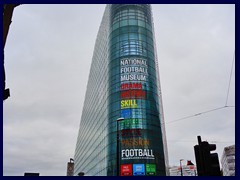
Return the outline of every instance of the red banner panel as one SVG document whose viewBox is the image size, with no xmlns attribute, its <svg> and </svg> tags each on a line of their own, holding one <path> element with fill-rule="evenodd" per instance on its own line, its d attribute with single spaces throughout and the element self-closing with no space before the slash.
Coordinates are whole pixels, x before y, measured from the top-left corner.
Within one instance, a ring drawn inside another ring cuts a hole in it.
<svg viewBox="0 0 240 180">
<path fill-rule="evenodd" d="M 146 92 L 140 89 L 141 90 L 133 90 L 121 91 L 121 99 L 136 98 L 138 99 L 141 98 L 145 99 L 146 97 Z"/>
<path fill-rule="evenodd" d="M 132 164 L 122 164 L 121 167 L 121 176 L 132 176 Z"/>
</svg>

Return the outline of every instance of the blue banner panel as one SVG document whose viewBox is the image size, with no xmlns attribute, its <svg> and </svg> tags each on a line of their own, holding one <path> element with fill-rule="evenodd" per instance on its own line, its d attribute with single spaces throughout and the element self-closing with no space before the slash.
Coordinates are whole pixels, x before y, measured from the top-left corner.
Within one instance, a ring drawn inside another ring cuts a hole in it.
<svg viewBox="0 0 240 180">
<path fill-rule="evenodd" d="M 133 164 L 133 175 L 136 176 L 144 176 L 145 174 L 145 168 L 144 164 Z"/>
<path fill-rule="evenodd" d="M 125 110 L 121 110 L 121 117 L 125 118 L 123 119 L 131 118 L 132 113 L 132 109 L 123 109 Z"/>
</svg>

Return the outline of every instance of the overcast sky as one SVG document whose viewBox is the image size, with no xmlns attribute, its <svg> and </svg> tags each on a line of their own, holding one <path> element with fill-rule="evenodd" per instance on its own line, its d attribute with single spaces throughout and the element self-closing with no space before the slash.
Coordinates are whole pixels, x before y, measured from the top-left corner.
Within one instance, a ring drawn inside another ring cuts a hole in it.
<svg viewBox="0 0 240 180">
<path fill-rule="evenodd" d="M 26 172 L 39 172 L 41 176 L 66 176 L 67 161 L 73 158 L 89 72 L 95 41 L 105 7 L 105 5 L 29 5 L 25 4 L 15 8 L 13 17 L 5 48 L 5 60 L 6 84 L 10 91 L 11 97 L 4 101 L 3 108 L 3 176 L 16 175 L 21 176 Z M 235 47 L 235 5 L 211 5 L 152 5 L 160 75 L 165 120 L 168 145 L 169 165 L 179 165 L 179 160 L 184 158 L 183 165 L 188 159 L 195 163 L 193 146 L 197 144 L 197 136 L 201 135 L 202 139 L 217 144 L 217 151 L 220 158 L 225 146 L 235 144 L 235 107 L 229 107 L 213 111 L 179 121 L 174 121 L 182 118 L 225 106 L 235 106 L 235 64 L 233 68 L 228 100 L 226 105 L 228 88 Z"/>
</svg>

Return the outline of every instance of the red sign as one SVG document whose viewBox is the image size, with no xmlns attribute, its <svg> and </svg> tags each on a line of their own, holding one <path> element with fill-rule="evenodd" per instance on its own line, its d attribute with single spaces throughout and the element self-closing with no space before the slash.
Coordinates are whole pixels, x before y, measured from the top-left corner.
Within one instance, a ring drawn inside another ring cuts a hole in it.
<svg viewBox="0 0 240 180">
<path fill-rule="evenodd" d="M 142 90 L 129 90 L 125 91 L 121 91 L 121 97 L 122 99 L 137 98 L 144 98 L 144 100 L 146 96 L 146 92 Z"/>
<path fill-rule="evenodd" d="M 141 136 L 141 129 L 125 129 L 121 130 L 121 136 L 124 137 L 128 137 L 131 136 L 129 137 L 136 136 Z"/>
<path fill-rule="evenodd" d="M 140 83 L 124 83 L 126 84 L 121 84 L 121 90 L 138 89 L 142 89 L 142 84 Z"/>
<path fill-rule="evenodd" d="M 121 167 L 121 176 L 132 176 L 132 164 L 122 164 Z"/>
<path fill-rule="evenodd" d="M 190 166 L 189 169 L 195 169 L 194 166 Z"/>
</svg>

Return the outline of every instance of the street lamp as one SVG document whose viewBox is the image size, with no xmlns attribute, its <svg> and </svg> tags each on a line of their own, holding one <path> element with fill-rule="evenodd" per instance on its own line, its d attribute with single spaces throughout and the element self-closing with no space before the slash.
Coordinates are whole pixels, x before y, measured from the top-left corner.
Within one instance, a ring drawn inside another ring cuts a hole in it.
<svg viewBox="0 0 240 180">
<path fill-rule="evenodd" d="M 116 122 L 117 122 L 117 145 L 116 154 L 117 158 L 116 158 L 117 172 L 117 176 L 119 176 L 119 130 L 118 132 L 119 127 L 118 123 L 123 120 L 125 119 L 121 117 L 122 118 L 118 118 Z"/>
<path fill-rule="evenodd" d="M 70 163 L 74 163 L 74 159 L 72 158 L 70 158 Z"/>
<path fill-rule="evenodd" d="M 183 176 L 183 173 L 181 161 L 185 160 L 184 159 L 180 159 L 180 166 L 181 176 Z"/>
</svg>

